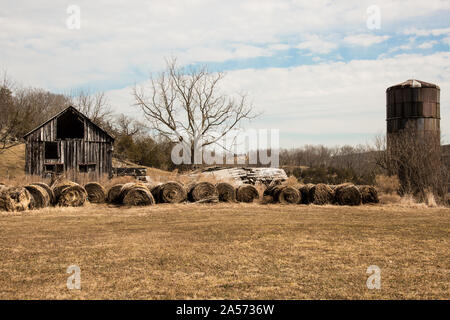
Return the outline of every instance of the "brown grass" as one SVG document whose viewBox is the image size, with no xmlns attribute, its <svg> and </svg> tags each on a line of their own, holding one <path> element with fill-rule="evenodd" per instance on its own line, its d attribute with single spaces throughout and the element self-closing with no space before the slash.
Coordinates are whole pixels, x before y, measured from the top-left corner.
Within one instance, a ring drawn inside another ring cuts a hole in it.
<svg viewBox="0 0 450 320">
<path fill-rule="evenodd" d="M 236 203 L 209 205 L 188 204 L 166 205 L 126 209 L 113 206 L 88 204 L 81 208 L 51 208 L 21 213 L 0 213 L 0 299 L 212 299 L 216 298 L 233 299 L 450 299 L 450 252 L 449 248 L 450 210 L 441 208 L 414 208 L 376 205 L 355 207 L 265 205 Z M 68 290 L 66 268 L 74 264 L 81 268 L 81 290 Z M 366 268 L 374 264 L 381 268 L 381 290 L 368 290 Z"/>
</svg>

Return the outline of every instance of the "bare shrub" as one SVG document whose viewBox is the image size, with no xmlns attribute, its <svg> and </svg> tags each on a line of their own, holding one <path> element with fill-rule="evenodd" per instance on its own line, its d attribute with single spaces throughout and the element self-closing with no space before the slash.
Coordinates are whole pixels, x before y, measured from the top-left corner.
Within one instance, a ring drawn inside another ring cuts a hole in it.
<svg viewBox="0 0 450 320">
<path fill-rule="evenodd" d="M 383 194 L 379 195 L 379 203 L 384 205 L 397 204 L 401 201 L 401 197 L 397 194 Z"/>
<path fill-rule="evenodd" d="M 289 176 L 287 180 L 283 181 L 283 183 L 282 184 L 286 186 L 298 186 L 299 184 L 299 183 L 298 179 L 294 176 Z"/>
<path fill-rule="evenodd" d="M 437 207 L 438 205 L 435 198 L 434 194 L 432 192 L 426 191 L 425 196 L 425 202 L 428 207 Z"/>
<path fill-rule="evenodd" d="M 381 138 L 377 139 L 377 146 L 380 151 L 376 160 L 378 165 L 387 172 L 388 175 L 398 175 L 399 181 L 399 191 L 400 195 L 413 195 L 420 202 L 425 201 L 427 192 L 433 193 L 435 197 L 442 198 L 447 192 L 448 172 L 442 161 L 440 138 L 439 134 L 418 131 L 408 125 L 404 129 L 397 133 L 388 135 L 387 139 Z"/>
<path fill-rule="evenodd" d="M 375 179 L 377 188 L 381 193 L 388 194 L 393 194 L 398 192 L 400 184 L 397 176 L 396 176 L 377 175 Z"/>
</svg>

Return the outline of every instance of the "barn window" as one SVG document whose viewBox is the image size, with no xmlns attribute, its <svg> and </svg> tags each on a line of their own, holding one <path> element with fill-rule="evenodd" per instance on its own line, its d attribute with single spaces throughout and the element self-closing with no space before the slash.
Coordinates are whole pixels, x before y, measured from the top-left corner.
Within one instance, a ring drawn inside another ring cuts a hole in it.
<svg viewBox="0 0 450 320">
<path fill-rule="evenodd" d="M 96 164 L 80 164 L 79 167 L 79 172 L 85 173 L 94 172 L 95 172 L 96 166 Z"/>
<path fill-rule="evenodd" d="M 56 142 L 45 142 L 44 147 L 45 145 L 45 159 L 57 159 L 59 158 L 58 153 L 58 143 Z"/>
<path fill-rule="evenodd" d="M 64 167 L 63 164 L 45 164 L 45 168 L 44 166 L 45 172 L 49 172 L 60 173 L 64 171 Z"/>
<path fill-rule="evenodd" d="M 66 112 L 57 118 L 57 139 L 84 139 L 84 124 L 83 120 L 79 118 L 79 116 L 72 112 Z"/>
</svg>

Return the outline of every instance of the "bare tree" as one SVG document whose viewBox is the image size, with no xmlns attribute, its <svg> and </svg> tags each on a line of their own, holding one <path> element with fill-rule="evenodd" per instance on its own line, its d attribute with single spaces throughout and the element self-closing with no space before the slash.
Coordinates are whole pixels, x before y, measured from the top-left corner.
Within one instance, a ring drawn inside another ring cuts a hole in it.
<svg viewBox="0 0 450 320">
<path fill-rule="evenodd" d="M 116 117 L 115 122 L 115 130 L 117 135 L 136 136 L 143 134 L 146 128 L 144 124 L 130 117 L 123 114 L 120 114 Z"/>
<path fill-rule="evenodd" d="M 82 90 L 75 93 L 71 94 L 70 100 L 71 104 L 88 117 L 95 123 L 103 127 L 110 127 L 110 123 L 112 119 L 113 113 L 106 96 L 104 92 L 92 93 L 88 91 Z"/>
<path fill-rule="evenodd" d="M 55 94 L 39 88 L 25 87 L 17 87 L 14 93 L 14 99 L 15 107 L 22 115 L 22 120 L 20 126 L 23 134 L 31 130 L 68 106 L 70 101 L 68 97 L 62 94 Z"/>
<path fill-rule="evenodd" d="M 17 138 L 19 134 L 18 129 L 20 124 L 20 120 L 21 115 L 15 107 L 14 103 L 13 90 L 14 85 L 5 72 L 3 75 L 2 80 L 0 84 L 0 115 L 0 153 L 4 152 L 5 150 L 14 146 L 18 144 Z"/>
<path fill-rule="evenodd" d="M 398 175 L 400 183 L 400 192 L 403 194 L 411 194 L 423 200 L 428 191 L 439 197 L 443 197 L 447 192 L 447 184 L 449 180 L 448 171 L 442 160 L 440 138 L 438 134 L 432 133 L 418 132 L 413 128 L 407 127 L 401 131 L 388 137 L 378 137 L 376 141 L 377 148 L 380 152 L 376 153 L 376 163 L 389 175 Z"/>
<path fill-rule="evenodd" d="M 256 116 L 252 111 L 252 106 L 248 104 L 246 95 L 240 95 L 237 99 L 219 92 L 219 85 L 224 77 L 224 73 L 210 73 L 206 67 L 186 69 L 177 66 L 177 61 L 174 59 L 167 62 L 167 69 L 156 78 L 151 77 L 149 86 L 134 87 L 133 92 L 136 106 L 140 107 L 146 118 L 151 124 L 151 128 L 157 131 L 162 136 L 174 142 L 182 142 L 190 153 L 191 165 L 194 161 L 194 148 L 204 147 L 218 143 L 227 133 L 236 128 L 242 120 L 254 118 Z"/>
</svg>

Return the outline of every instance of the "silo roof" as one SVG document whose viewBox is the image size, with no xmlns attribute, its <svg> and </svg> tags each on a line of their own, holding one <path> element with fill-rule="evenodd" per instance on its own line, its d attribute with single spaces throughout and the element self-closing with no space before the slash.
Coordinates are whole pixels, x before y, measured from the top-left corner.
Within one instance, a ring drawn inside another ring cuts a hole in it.
<svg viewBox="0 0 450 320">
<path fill-rule="evenodd" d="M 388 88 L 387 90 L 395 88 L 404 88 L 409 87 L 416 88 L 420 87 L 427 88 L 435 88 L 440 89 L 438 85 L 431 83 L 430 83 L 415 79 L 410 79 L 406 81 L 396 85 L 394 85 Z"/>
</svg>

